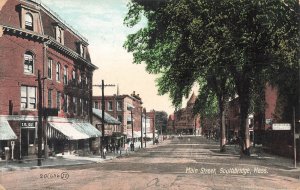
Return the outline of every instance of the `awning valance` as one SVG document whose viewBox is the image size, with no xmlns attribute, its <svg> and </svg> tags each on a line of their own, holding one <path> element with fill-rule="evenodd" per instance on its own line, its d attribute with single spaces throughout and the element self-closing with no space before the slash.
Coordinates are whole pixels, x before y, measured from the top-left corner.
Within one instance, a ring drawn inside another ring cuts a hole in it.
<svg viewBox="0 0 300 190">
<path fill-rule="evenodd" d="M 17 137 L 13 130 L 11 128 L 8 122 L 9 121 L 0 121 L 0 140 L 12 140 L 17 139 Z"/>
</svg>

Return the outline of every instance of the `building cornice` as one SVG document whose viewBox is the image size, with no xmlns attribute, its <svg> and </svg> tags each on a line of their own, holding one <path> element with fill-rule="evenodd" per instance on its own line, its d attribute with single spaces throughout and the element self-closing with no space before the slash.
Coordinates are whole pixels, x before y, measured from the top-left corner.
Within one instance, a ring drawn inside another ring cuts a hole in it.
<svg viewBox="0 0 300 190">
<path fill-rule="evenodd" d="M 65 53 L 76 60 L 83 62 L 93 69 L 97 69 L 99 68 L 87 60 L 82 57 L 77 53 L 71 49 L 65 46 L 58 42 L 53 38 L 51 36 L 45 35 L 40 34 L 32 31 L 5 25 L 0 25 L 0 28 L 3 28 L 3 31 L 9 33 L 31 39 L 43 42 L 47 42 L 48 45 L 52 45 L 55 48 Z"/>
<path fill-rule="evenodd" d="M 18 28 L 12 27 L 13 26 L 0 25 L 0 27 L 4 28 L 3 29 L 3 33 L 4 32 L 10 33 L 14 35 L 18 35 L 26 38 L 30 38 L 36 40 L 38 40 L 42 42 L 45 42 L 49 40 L 47 35 L 42 35 L 38 33 L 31 31 Z"/>
</svg>

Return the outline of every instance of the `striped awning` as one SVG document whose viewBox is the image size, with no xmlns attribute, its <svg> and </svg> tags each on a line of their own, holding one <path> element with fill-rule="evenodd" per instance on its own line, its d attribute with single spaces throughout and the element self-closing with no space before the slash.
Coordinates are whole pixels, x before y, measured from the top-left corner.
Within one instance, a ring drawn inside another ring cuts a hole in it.
<svg viewBox="0 0 300 190">
<path fill-rule="evenodd" d="M 8 121 L 3 120 L 1 121 L 0 119 L 0 140 L 12 140 L 17 139 L 17 137 L 13 130 L 11 128 L 8 122 Z"/>
<path fill-rule="evenodd" d="M 94 127 L 94 126 L 87 122 L 79 123 L 81 122 L 76 122 L 74 123 L 73 124 L 73 125 L 76 129 L 82 133 L 83 133 L 89 136 L 89 138 L 91 138 L 100 137 L 102 134 L 99 130 Z"/>
<path fill-rule="evenodd" d="M 91 138 L 88 135 L 82 132 L 81 132 L 74 127 L 73 123 L 69 122 L 49 122 L 50 127 L 54 128 L 56 130 L 62 134 L 69 140 L 75 140 L 86 139 Z M 48 132 L 48 136 L 51 138 L 55 137 L 51 135 L 54 134 L 53 131 L 49 133 Z M 51 131 L 51 129 L 49 130 Z"/>
</svg>

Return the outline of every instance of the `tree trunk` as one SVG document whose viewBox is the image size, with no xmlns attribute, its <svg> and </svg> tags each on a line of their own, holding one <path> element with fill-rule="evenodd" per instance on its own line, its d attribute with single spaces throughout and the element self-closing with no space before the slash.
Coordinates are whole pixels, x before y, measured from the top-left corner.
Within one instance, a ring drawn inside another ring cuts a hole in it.
<svg viewBox="0 0 300 190">
<path fill-rule="evenodd" d="M 249 130 L 248 119 L 249 101 L 249 97 L 245 96 L 239 96 L 240 100 L 240 122 L 241 120 L 240 127 L 240 139 L 241 153 L 241 157 L 244 156 L 250 156 L 250 139 Z"/>
<path fill-rule="evenodd" d="M 225 132 L 226 134 L 225 120 L 225 116 L 224 101 L 220 99 L 219 98 L 219 102 L 220 118 L 220 152 L 225 152 L 226 150 L 226 146 L 225 148 L 226 142 L 226 136 Z"/>
</svg>

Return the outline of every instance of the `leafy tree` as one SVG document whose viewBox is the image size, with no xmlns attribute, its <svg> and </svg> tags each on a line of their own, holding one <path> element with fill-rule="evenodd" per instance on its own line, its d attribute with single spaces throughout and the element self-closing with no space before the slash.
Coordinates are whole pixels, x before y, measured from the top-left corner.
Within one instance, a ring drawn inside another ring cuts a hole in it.
<svg viewBox="0 0 300 190">
<path fill-rule="evenodd" d="M 296 63 L 295 57 L 299 32 L 297 25 L 297 16 L 294 10 L 297 6 L 297 2 L 292 0 L 286 1 L 272 0 L 268 1 L 228 0 L 219 1 L 189 0 L 173 1 L 169 0 L 163 1 L 132 0 L 129 6 L 129 11 L 125 19 L 125 24 L 130 27 L 138 23 L 142 14 L 148 19 L 148 25 L 137 32 L 128 36 L 125 46 L 129 52 L 133 52 L 134 62 L 138 64 L 145 62 L 148 73 L 161 74 L 157 81 L 160 95 L 168 92 L 175 106 L 180 105 L 183 96 L 188 96 L 192 86 L 196 82 L 203 81 L 206 85 L 200 91 L 206 91 L 217 96 L 221 119 L 225 101 L 235 93 L 239 96 L 241 127 L 242 153 L 249 155 L 249 130 L 246 122 L 251 106 L 251 102 L 257 102 L 253 95 L 257 94 L 257 88 L 262 86 L 274 76 L 280 66 L 285 68 Z"/>
<path fill-rule="evenodd" d="M 157 131 L 158 129 L 159 133 L 162 129 L 162 132 L 166 132 L 166 130 L 168 119 L 168 114 L 164 111 L 156 111 L 155 114 L 155 125 Z"/>
</svg>

